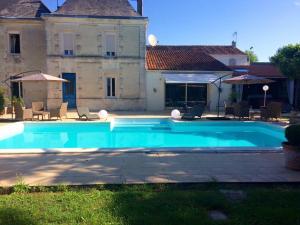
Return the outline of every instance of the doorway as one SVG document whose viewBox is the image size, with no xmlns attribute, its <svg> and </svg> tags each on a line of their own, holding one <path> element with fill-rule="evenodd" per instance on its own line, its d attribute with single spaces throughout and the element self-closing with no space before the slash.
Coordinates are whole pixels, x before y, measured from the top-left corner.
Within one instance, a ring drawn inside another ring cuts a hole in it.
<svg viewBox="0 0 300 225">
<path fill-rule="evenodd" d="M 68 102 L 68 107 L 71 108 L 76 108 L 76 74 L 74 73 L 63 73 L 62 76 L 62 78 L 69 81 L 70 82 L 67 82 L 63 83 L 63 89 L 62 87 L 63 93 L 63 102 Z"/>
</svg>

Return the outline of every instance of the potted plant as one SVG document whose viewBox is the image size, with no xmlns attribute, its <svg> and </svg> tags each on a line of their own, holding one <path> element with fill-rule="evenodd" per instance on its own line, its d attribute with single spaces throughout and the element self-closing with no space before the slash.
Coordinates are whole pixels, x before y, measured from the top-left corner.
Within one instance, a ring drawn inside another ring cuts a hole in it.
<svg viewBox="0 0 300 225">
<path fill-rule="evenodd" d="M 285 129 L 285 134 L 287 141 L 288 142 L 283 142 L 283 146 L 285 157 L 286 163 L 286 167 L 290 169 L 296 170 L 300 170 L 300 124 L 295 124 L 297 125 L 291 125 Z"/>
</svg>

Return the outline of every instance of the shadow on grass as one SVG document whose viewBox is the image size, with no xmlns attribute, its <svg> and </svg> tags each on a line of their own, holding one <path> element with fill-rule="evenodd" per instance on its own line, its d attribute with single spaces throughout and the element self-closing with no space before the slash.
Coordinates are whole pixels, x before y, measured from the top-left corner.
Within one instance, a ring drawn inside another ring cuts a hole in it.
<svg viewBox="0 0 300 225">
<path fill-rule="evenodd" d="M 147 191 L 143 192 L 137 191 L 130 191 L 118 192 L 113 195 L 112 203 L 108 206 L 115 216 L 120 219 L 120 224 L 141 225 L 164 225 L 168 224 L 177 225 L 187 224 L 192 225 L 211 225 L 215 224 L 208 216 L 208 212 L 211 210 L 220 210 L 225 211 L 229 207 L 228 203 L 222 195 L 216 192 L 210 191 L 205 192 L 195 191 L 175 191 L 160 191 L 156 192 L 152 191 Z M 230 224 L 225 222 L 221 224 Z"/>
<path fill-rule="evenodd" d="M 0 224 L 3 225 L 35 225 L 37 224 L 32 215 L 26 211 L 14 208 L 0 208 Z"/>
</svg>

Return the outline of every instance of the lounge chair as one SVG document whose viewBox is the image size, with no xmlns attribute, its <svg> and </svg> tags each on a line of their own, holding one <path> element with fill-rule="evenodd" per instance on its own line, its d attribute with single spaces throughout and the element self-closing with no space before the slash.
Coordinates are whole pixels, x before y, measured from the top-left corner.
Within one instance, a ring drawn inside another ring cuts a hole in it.
<svg viewBox="0 0 300 225">
<path fill-rule="evenodd" d="M 239 103 L 235 103 L 233 106 L 234 110 L 234 117 L 238 117 L 240 119 L 244 118 L 248 118 L 249 120 L 250 116 L 250 108 L 248 103 L 249 102 L 243 101 Z"/>
<path fill-rule="evenodd" d="M 62 103 L 60 108 L 56 109 L 51 109 L 50 112 L 50 118 L 51 118 L 55 117 L 60 119 L 61 121 L 62 117 L 67 117 L 67 111 L 68 103 L 66 102 L 67 103 Z"/>
<path fill-rule="evenodd" d="M 15 117 L 16 120 L 24 121 L 25 120 L 32 120 L 33 118 L 33 114 L 32 109 L 27 109 L 20 103 L 14 103 L 14 107 Z"/>
<path fill-rule="evenodd" d="M 199 118 L 201 118 L 203 113 L 205 109 L 205 105 L 204 104 L 200 104 L 195 106 L 191 109 L 191 111 L 187 113 L 184 113 L 182 117 L 180 118 L 183 120 L 194 120 L 198 117 Z"/>
<path fill-rule="evenodd" d="M 282 103 L 280 102 L 271 102 L 265 107 L 261 107 L 261 119 L 266 121 L 272 118 L 277 120 L 281 117 L 282 109 Z"/>
<path fill-rule="evenodd" d="M 96 114 L 91 114 L 88 108 L 86 107 L 78 107 L 77 110 L 77 114 L 78 112 L 79 119 L 81 119 L 85 118 L 87 120 L 99 119 L 99 116 Z"/>
</svg>

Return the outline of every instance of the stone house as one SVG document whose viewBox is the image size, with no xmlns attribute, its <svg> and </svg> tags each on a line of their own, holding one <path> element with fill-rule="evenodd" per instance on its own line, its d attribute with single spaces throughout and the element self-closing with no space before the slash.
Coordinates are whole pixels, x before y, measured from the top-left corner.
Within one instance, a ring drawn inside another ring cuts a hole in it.
<svg viewBox="0 0 300 225">
<path fill-rule="evenodd" d="M 97 110 L 103 108 L 113 110 L 144 110 L 146 106 L 145 85 L 145 55 L 146 45 L 145 41 L 147 18 L 141 16 L 141 4 L 138 0 L 140 14 L 134 10 L 127 0 L 68 0 L 56 11 L 51 13 L 41 1 L 31 0 L 0 0 L 0 29 L 1 33 L 0 44 L 0 77 L 2 81 L 16 74 L 28 71 L 37 70 L 69 80 L 71 82 L 62 84 L 28 83 L 18 87 L 14 84 L 13 92 L 24 97 L 25 103 L 29 106 L 32 101 L 43 100 L 49 108 L 58 107 L 62 101 L 68 101 L 70 109 L 80 106 L 86 106 L 93 110 Z"/>
<path fill-rule="evenodd" d="M 148 18 L 142 16 L 142 0 L 137 0 L 137 12 L 130 4 L 128 0 L 67 0 L 56 12 L 51 12 L 41 1 L 33 0 L 0 0 L 0 81 L 7 81 L 15 75 L 29 71 L 38 71 L 69 80 L 69 83 L 45 83 L 41 82 L 13 84 L 11 90 L 2 82 L 7 91 L 7 95 L 23 96 L 26 104 L 29 108 L 32 101 L 44 101 L 48 108 L 57 108 L 63 101 L 69 103 L 69 108 L 75 108 L 79 106 L 86 106 L 93 110 L 105 109 L 110 110 L 143 110 L 158 111 L 187 102 L 193 103 L 204 102 L 208 105 L 210 110 L 216 110 L 218 89 L 210 82 L 225 75 L 229 77 L 233 75 L 232 66 L 249 66 L 247 55 L 238 49 L 235 44 L 220 46 L 166 46 L 146 47 L 146 31 Z M 222 101 L 228 99 L 231 92 L 231 85 L 223 85 Z"/>
</svg>

